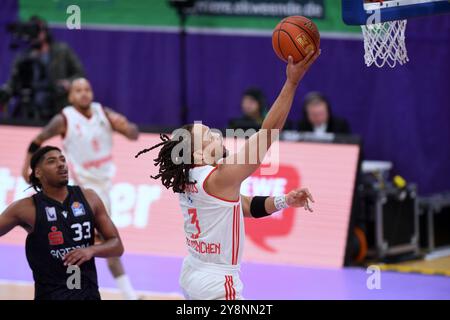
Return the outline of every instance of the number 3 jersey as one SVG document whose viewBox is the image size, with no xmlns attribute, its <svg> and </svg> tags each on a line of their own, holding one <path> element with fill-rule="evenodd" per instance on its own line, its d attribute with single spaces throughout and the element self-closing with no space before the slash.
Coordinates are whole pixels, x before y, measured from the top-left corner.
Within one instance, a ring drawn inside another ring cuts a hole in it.
<svg viewBox="0 0 450 320">
<path fill-rule="evenodd" d="M 239 198 L 239 201 L 230 201 L 216 197 L 207 193 L 204 187 L 206 180 L 217 168 L 209 165 L 195 167 L 190 170 L 190 181 L 196 181 L 195 185 L 190 185 L 184 194 L 180 194 L 179 199 L 184 219 L 184 227 L 187 247 L 191 256 L 205 263 L 209 263 L 225 265 L 234 265 L 239 266 L 241 259 L 243 248 L 245 235 L 244 228 L 244 220 Z"/>
<path fill-rule="evenodd" d="M 34 229 L 28 236 L 26 240 L 26 254 L 29 265 L 33 272 L 33 277 L 35 281 L 35 299 L 70 300 L 99 299 L 96 268 L 94 258 L 83 263 L 78 270 L 64 266 L 63 257 L 69 252 L 78 248 L 84 248 L 94 245 L 95 233 L 94 215 L 80 188 L 76 186 L 67 186 L 68 196 L 62 204 L 40 192 L 32 196 L 36 209 L 36 215 Z"/>
</svg>

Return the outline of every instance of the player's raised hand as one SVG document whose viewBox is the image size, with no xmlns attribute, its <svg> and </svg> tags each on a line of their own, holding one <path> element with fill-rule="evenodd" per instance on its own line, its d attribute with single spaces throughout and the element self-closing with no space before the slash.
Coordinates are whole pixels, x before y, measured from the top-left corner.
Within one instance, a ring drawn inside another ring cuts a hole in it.
<svg viewBox="0 0 450 320">
<path fill-rule="evenodd" d="M 305 58 L 297 63 L 294 63 L 293 57 L 291 56 L 288 57 L 288 64 L 286 68 L 286 73 L 288 81 L 295 85 L 297 85 L 317 58 L 320 56 L 321 50 L 316 51 L 318 52 L 310 51 Z"/>
<path fill-rule="evenodd" d="M 90 260 L 93 258 L 94 254 L 93 250 L 89 247 L 86 248 L 76 249 L 72 251 L 65 255 L 63 259 L 65 267 L 66 266 L 71 265 L 75 265 L 79 266 L 85 262 Z"/>
<path fill-rule="evenodd" d="M 108 117 L 112 124 L 114 129 L 118 130 L 119 131 L 126 131 L 128 127 L 128 121 L 126 117 L 120 114 L 110 112 L 108 115 Z"/>
<path fill-rule="evenodd" d="M 138 138 L 139 134 L 139 129 L 136 124 L 129 122 L 127 118 L 124 116 L 110 109 L 105 107 L 104 109 L 108 118 L 111 123 L 113 130 L 114 130 L 122 134 L 126 137 L 131 140 L 135 140 Z"/>
<path fill-rule="evenodd" d="M 306 211 L 313 212 L 309 202 L 310 201 L 314 204 L 314 200 L 311 194 L 307 188 L 304 188 L 300 189 L 295 189 L 289 192 L 286 196 L 286 203 L 291 207 L 304 207 Z"/>
</svg>

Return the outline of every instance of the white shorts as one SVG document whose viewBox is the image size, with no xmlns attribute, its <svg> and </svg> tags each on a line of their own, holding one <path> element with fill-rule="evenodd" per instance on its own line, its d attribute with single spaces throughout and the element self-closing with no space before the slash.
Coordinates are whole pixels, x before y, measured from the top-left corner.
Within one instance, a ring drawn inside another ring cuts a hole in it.
<svg viewBox="0 0 450 320">
<path fill-rule="evenodd" d="M 110 180 L 104 181 L 100 181 L 82 178 L 78 177 L 76 180 L 77 184 L 82 187 L 88 189 L 86 188 L 92 189 L 95 191 L 102 201 L 105 206 L 107 212 L 111 217 L 111 208 L 110 193 L 112 184 Z"/>
<path fill-rule="evenodd" d="M 239 276 L 239 266 L 220 265 L 216 264 L 204 263 L 191 256 L 187 256 L 184 260 L 179 281 L 181 288 L 186 299 L 191 300 L 243 300 L 242 294 L 243 286 Z"/>
</svg>

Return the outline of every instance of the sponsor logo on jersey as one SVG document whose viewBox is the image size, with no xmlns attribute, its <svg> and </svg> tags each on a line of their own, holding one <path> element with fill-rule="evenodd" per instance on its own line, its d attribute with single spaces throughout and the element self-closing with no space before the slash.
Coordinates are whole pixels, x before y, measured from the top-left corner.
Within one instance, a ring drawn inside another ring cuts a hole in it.
<svg viewBox="0 0 450 320">
<path fill-rule="evenodd" d="M 64 244 L 64 240 L 62 232 L 58 231 L 57 227 L 56 226 L 52 226 L 51 228 L 51 232 L 48 234 L 49 244 L 53 246 L 55 245 L 59 245 Z"/>
<path fill-rule="evenodd" d="M 67 218 L 68 212 L 64 210 L 63 212 L 62 210 L 62 215 L 66 218 Z"/>
<path fill-rule="evenodd" d="M 45 207 L 45 208 L 47 219 L 49 222 L 58 220 L 57 219 L 57 216 L 55 207 Z"/>
<path fill-rule="evenodd" d="M 54 258 L 62 260 L 66 254 L 73 250 L 78 249 L 86 248 L 90 246 L 89 244 L 82 244 L 72 247 L 62 248 L 54 249 L 50 250 L 50 253 Z"/>
<path fill-rule="evenodd" d="M 80 216 L 85 215 L 85 210 L 83 204 L 79 202 L 73 202 L 71 206 L 72 211 L 75 217 L 79 217 Z"/>
</svg>

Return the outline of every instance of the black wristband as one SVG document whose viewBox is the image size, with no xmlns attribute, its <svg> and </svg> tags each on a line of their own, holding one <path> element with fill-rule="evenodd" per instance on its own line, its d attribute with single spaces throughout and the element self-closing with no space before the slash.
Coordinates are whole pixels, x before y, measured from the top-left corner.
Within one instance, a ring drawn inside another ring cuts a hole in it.
<svg viewBox="0 0 450 320">
<path fill-rule="evenodd" d="M 265 206 L 265 200 L 269 197 L 267 196 L 254 196 L 252 199 L 250 206 L 250 212 L 253 218 L 261 218 L 271 215 L 266 211 Z"/>
<path fill-rule="evenodd" d="M 36 143 L 33 141 L 32 141 L 29 146 L 28 150 L 29 151 L 27 152 L 32 154 L 36 152 L 40 147 L 40 145 Z"/>
</svg>

